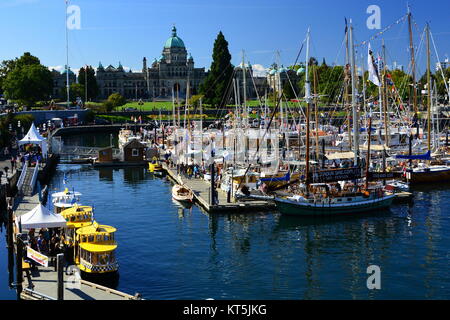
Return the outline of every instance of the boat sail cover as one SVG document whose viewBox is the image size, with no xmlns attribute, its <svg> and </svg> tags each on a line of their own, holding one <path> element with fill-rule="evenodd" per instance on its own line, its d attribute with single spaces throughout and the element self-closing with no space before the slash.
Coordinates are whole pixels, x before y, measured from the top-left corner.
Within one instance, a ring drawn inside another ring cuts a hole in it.
<svg viewBox="0 0 450 320">
<path fill-rule="evenodd" d="M 397 154 L 396 159 L 413 160 L 430 160 L 432 159 L 431 155 L 431 151 L 429 151 L 425 154 L 421 155 L 398 155 Z"/>
</svg>

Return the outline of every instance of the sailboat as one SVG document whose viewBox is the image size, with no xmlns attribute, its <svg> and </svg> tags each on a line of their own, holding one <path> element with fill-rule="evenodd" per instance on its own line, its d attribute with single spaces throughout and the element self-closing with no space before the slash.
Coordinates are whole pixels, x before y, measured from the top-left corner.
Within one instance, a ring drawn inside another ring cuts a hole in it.
<svg viewBox="0 0 450 320">
<path fill-rule="evenodd" d="M 362 170 L 358 165 L 359 141 L 359 136 L 358 121 L 359 117 L 356 104 L 356 73 L 355 56 L 353 38 L 353 27 L 350 26 L 351 57 L 352 63 L 352 103 L 353 117 L 354 151 L 355 157 L 354 162 L 355 168 L 316 171 L 312 175 L 310 171 L 309 150 L 310 127 L 309 124 L 311 101 L 312 101 L 308 69 L 309 55 L 310 29 L 307 34 L 305 87 L 305 99 L 307 103 L 306 118 L 307 127 L 306 148 L 306 184 L 300 184 L 300 193 L 285 197 L 275 197 L 274 200 L 278 209 L 281 213 L 286 215 L 309 216 L 352 214 L 387 208 L 391 205 L 395 197 L 393 194 L 384 191 L 381 186 L 373 186 L 369 187 L 366 176 L 366 186 L 363 188 L 357 184 L 343 182 L 345 181 L 355 181 L 360 177 Z M 310 184 L 311 177 L 312 178 L 322 182 Z M 368 153 L 370 156 L 370 144 Z"/>
<path fill-rule="evenodd" d="M 406 169 L 406 178 L 410 184 L 431 183 L 449 181 L 450 179 L 450 167 L 448 164 L 438 165 L 431 165 L 430 161 L 432 160 L 431 155 L 432 150 L 431 145 L 431 126 L 432 118 L 431 114 L 432 106 L 432 93 L 431 70 L 430 31 L 428 23 L 426 28 L 427 44 L 427 80 L 428 84 L 427 89 L 428 98 L 427 119 L 428 128 L 427 132 L 428 146 L 428 151 L 426 154 L 422 155 L 397 156 L 397 159 L 418 160 L 427 161 L 427 163 L 423 162 L 419 163 L 417 167 Z"/>
</svg>

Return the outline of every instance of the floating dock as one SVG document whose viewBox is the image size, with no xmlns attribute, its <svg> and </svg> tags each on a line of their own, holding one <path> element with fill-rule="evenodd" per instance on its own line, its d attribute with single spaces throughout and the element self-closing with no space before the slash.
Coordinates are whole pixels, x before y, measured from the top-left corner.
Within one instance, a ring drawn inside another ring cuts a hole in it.
<svg viewBox="0 0 450 320">
<path fill-rule="evenodd" d="M 210 183 L 202 179 L 198 179 L 194 178 L 190 179 L 180 176 L 177 172 L 175 168 L 169 168 L 164 162 L 162 165 L 168 176 L 176 183 L 184 186 L 188 188 L 193 192 L 195 200 L 205 210 L 210 213 L 217 213 L 224 212 L 222 213 L 233 212 L 266 211 L 275 209 L 275 205 L 272 201 L 247 199 L 243 201 L 235 201 L 232 198 L 230 202 L 227 202 L 227 195 L 222 189 L 217 189 L 218 200 L 218 204 L 211 204 L 210 197 Z"/>
</svg>

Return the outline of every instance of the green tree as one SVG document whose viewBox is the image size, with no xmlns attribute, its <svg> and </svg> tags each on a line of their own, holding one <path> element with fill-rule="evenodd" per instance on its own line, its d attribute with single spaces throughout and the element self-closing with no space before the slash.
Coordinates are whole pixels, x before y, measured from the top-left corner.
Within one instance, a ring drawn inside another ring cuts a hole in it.
<svg viewBox="0 0 450 320">
<path fill-rule="evenodd" d="M 70 86 L 69 93 L 71 100 L 74 101 L 79 97 L 83 99 L 81 100 L 84 100 L 85 93 L 85 89 L 84 85 L 77 83 L 72 83 Z M 63 98 L 63 102 L 67 100 L 67 89 L 65 88 L 61 88 L 60 90 L 60 94 Z"/>
<path fill-rule="evenodd" d="M 4 91 L 3 85 L 4 81 L 9 73 L 13 71 L 16 67 L 22 67 L 26 65 L 38 65 L 40 64 L 40 60 L 36 57 L 31 55 L 29 52 L 25 52 L 20 58 L 16 58 L 12 60 L 4 60 L 0 65 L 0 92 L 3 93 Z"/>
<path fill-rule="evenodd" d="M 104 104 L 106 108 L 107 112 L 109 112 L 116 108 L 125 104 L 126 104 L 126 100 L 123 96 L 118 93 L 112 93 L 108 98 L 104 103 Z"/>
<path fill-rule="evenodd" d="M 212 59 L 213 59 L 208 75 L 205 80 L 200 89 L 200 93 L 205 96 L 204 102 L 216 107 L 226 104 L 225 99 L 226 92 L 230 84 L 234 68 L 231 62 L 231 55 L 228 49 L 228 43 L 221 31 L 219 33 L 214 43 Z"/>
<path fill-rule="evenodd" d="M 85 70 L 85 68 L 81 68 L 78 75 L 78 83 L 84 86 L 86 85 L 86 73 L 87 75 L 87 92 L 88 100 L 92 100 L 97 98 L 99 92 L 99 88 L 97 82 L 95 74 L 95 70 L 91 66 L 87 66 Z M 82 93 L 84 94 L 80 96 L 85 100 L 85 93 Z"/>
<path fill-rule="evenodd" d="M 37 101 L 43 100 L 47 100 L 52 91 L 53 85 L 53 80 L 51 72 L 45 66 L 38 64 L 33 64 L 31 65 L 16 65 L 13 70 L 9 73 L 3 81 L 3 87 L 5 95 L 8 98 L 16 101 L 23 105 L 33 106 Z"/>
<path fill-rule="evenodd" d="M 447 101 L 448 103 L 448 93 L 447 88 L 449 87 L 450 83 L 450 68 L 445 69 L 447 70 L 439 70 L 436 74 L 436 82 L 438 98 L 440 102 L 444 102 Z"/>
</svg>

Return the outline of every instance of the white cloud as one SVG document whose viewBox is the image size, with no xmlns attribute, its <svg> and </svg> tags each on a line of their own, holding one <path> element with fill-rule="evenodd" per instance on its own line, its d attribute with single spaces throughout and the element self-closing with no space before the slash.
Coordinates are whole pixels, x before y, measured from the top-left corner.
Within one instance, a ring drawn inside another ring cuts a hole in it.
<svg viewBox="0 0 450 320">
<path fill-rule="evenodd" d="M 51 70 L 55 70 L 59 72 L 63 71 L 64 70 L 64 66 L 60 65 L 56 66 L 49 66 L 48 68 L 51 72 Z"/>
<path fill-rule="evenodd" d="M 256 76 L 266 76 L 267 72 L 268 72 L 268 68 L 265 68 L 263 65 L 259 64 L 253 64 L 252 67 L 253 71 L 253 75 Z"/>
</svg>

